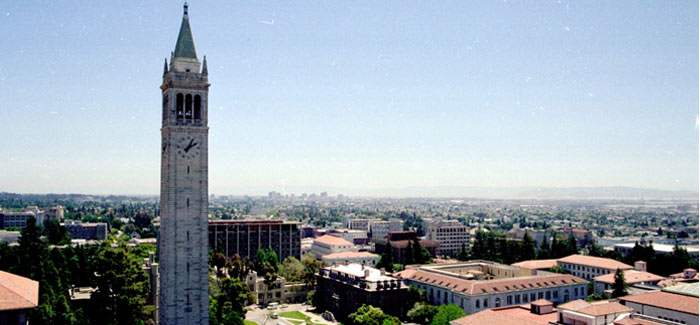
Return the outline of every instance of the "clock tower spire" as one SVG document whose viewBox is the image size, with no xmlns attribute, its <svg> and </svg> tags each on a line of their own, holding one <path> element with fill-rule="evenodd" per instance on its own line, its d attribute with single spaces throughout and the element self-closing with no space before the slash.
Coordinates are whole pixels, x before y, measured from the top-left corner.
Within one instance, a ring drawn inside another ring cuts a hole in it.
<svg viewBox="0 0 700 325">
<path fill-rule="evenodd" d="M 160 263 L 158 317 L 160 324 L 209 324 L 208 263 L 208 92 L 209 88 L 208 73 L 201 71 L 189 20 L 187 3 L 184 4 L 182 22 L 174 50 L 171 54 L 170 65 L 165 64 L 161 92 L 162 96 L 161 157 L 160 227 L 158 237 L 158 251 Z"/>
</svg>

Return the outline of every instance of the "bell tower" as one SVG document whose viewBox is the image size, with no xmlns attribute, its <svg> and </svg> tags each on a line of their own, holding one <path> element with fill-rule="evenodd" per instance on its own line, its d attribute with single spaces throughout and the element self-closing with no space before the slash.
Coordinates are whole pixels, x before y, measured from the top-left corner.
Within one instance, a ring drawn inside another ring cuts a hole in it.
<svg viewBox="0 0 700 325">
<path fill-rule="evenodd" d="M 199 63 L 189 21 L 188 6 L 185 2 L 183 16 L 175 48 L 171 53 L 170 64 L 166 58 L 163 75 L 162 92 L 161 162 L 160 227 L 158 237 L 158 251 L 160 264 L 158 317 L 160 325 L 181 324 L 209 324 L 208 261 L 208 93 L 209 85 L 206 57 Z"/>
</svg>

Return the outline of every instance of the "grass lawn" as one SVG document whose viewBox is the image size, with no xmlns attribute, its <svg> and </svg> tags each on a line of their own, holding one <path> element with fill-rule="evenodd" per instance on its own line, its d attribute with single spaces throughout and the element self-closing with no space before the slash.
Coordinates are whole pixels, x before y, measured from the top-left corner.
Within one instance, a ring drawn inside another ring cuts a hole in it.
<svg viewBox="0 0 700 325">
<path fill-rule="evenodd" d="M 296 325 L 304 324 L 305 322 L 301 320 L 289 319 L 288 320 L 288 321 Z"/>
<path fill-rule="evenodd" d="M 258 325 L 257 323 L 249 320 L 244 320 L 244 325 Z"/>
<path fill-rule="evenodd" d="M 298 311 L 291 311 L 287 312 L 279 313 L 280 318 L 281 317 L 299 320 L 304 321 L 306 318 L 306 316 L 302 313 Z"/>
</svg>

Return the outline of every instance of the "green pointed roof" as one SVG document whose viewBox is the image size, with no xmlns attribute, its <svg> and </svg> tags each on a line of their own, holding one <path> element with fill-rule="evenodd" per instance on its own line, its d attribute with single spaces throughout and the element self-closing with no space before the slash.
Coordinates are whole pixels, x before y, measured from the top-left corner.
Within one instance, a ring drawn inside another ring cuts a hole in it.
<svg viewBox="0 0 700 325">
<path fill-rule="evenodd" d="M 185 3 L 183 18 L 180 29 L 174 52 L 174 57 L 178 57 L 189 58 L 197 59 L 197 56 L 188 17 L 187 10 L 187 6 Z"/>
</svg>

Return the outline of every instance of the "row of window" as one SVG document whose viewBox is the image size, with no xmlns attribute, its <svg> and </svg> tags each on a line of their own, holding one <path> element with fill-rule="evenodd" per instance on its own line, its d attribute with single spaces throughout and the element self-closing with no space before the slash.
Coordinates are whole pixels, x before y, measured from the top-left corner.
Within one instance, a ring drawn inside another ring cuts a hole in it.
<svg viewBox="0 0 700 325">
<path fill-rule="evenodd" d="M 526 303 L 540 299 L 553 300 L 559 300 L 559 290 L 549 290 L 545 291 L 533 292 L 527 293 L 507 295 L 504 303 L 499 296 L 493 299 L 494 305 L 495 308 L 509 305 Z M 418 285 L 419 289 L 427 290 L 433 302 L 447 304 L 450 291 L 434 290 L 430 287 Z M 578 298 L 580 296 L 585 296 L 585 292 L 583 288 L 574 287 L 573 292 L 573 297 L 571 297 L 569 289 L 564 289 L 563 296 L 563 301 L 567 301 Z M 489 308 L 489 297 L 481 299 L 476 299 L 474 304 L 476 309 Z M 464 299 L 459 305 L 464 308 Z"/>
</svg>

